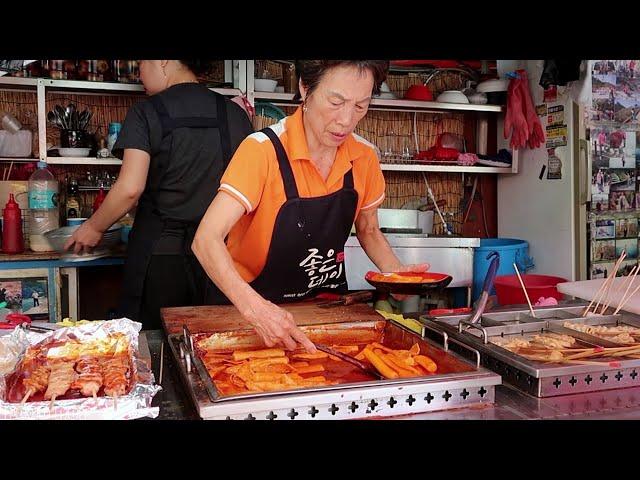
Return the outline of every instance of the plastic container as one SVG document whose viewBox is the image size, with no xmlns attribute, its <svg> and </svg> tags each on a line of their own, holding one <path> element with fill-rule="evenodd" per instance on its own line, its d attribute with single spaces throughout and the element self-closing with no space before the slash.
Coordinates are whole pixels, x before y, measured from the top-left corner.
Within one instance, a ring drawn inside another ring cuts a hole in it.
<svg viewBox="0 0 640 480">
<path fill-rule="evenodd" d="M 45 162 L 38 162 L 38 169 L 30 176 L 28 189 L 29 201 L 29 207 L 31 214 L 31 218 L 29 232 L 30 248 L 34 251 L 52 251 L 53 249 L 42 235 L 46 232 L 59 228 L 58 182 L 50 171 L 49 171 Z"/>
<path fill-rule="evenodd" d="M 0 130 L 0 156 L 5 157 L 21 157 L 26 158 L 31 157 L 32 151 L 32 139 L 33 133 L 29 130 L 21 130 L 16 133 L 11 133 L 4 130 Z"/>
<path fill-rule="evenodd" d="M 531 274 L 521 274 L 522 279 L 530 299 L 532 305 L 536 303 L 540 297 L 553 297 L 559 301 L 563 299 L 563 293 L 557 292 L 556 284 L 568 281 L 561 277 Z M 494 284 L 499 303 L 502 305 L 526 304 L 527 301 L 517 276 L 515 275 L 500 276 L 496 277 Z"/>
<path fill-rule="evenodd" d="M 475 301 L 480 295 L 484 281 L 490 262 L 486 257 L 490 251 L 497 251 L 500 255 L 500 265 L 497 272 L 497 276 L 512 275 L 516 275 L 513 266 L 515 262 L 521 274 L 534 267 L 533 261 L 528 255 L 528 242 L 520 239 L 500 238 L 480 239 L 480 247 L 475 248 L 474 257 L 474 268 L 473 279 L 472 300 Z M 490 296 L 496 293 L 495 287 L 491 289 Z"/>
<path fill-rule="evenodd" d="M 15 202 L 13 194 L 9 194 L 9 199 L 3 211 L 2 234 L 2 252 L 8 254 L 15 254 L 24 252 L 24 241 L 22 229 L 22 219 L 19 205 Z"/>
</svg>

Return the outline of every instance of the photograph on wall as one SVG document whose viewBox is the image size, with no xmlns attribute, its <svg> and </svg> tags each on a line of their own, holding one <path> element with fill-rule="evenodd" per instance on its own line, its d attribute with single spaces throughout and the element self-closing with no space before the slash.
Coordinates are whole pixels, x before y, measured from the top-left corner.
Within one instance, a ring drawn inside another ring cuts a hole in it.
<svg viewBox="0 0 640 480">
<path fill-rule="evenodd" d="M 601 240 L 592 242 L 593 253 L 592 254 L 592 261 L 595 262 L 602 261 L 613 260 L 617 259 L 616 254 L 616 246 L 614 240 Z"/>
<path fill-rule="evenodd" d="M 610 193 L 609 200 L 609 211 L 624 211 L 629 210 L 635 208 L 635 192 L 631 191 L 616 191 Z"/>
<path fill-rule="evenodd" d="M 616 234 L 616 224 L 615 220 L 611 219 L 607 219 L 603 220 L 596 220 L 595 225 L 595 239 L 608 239 L 615 238 Z"/>
<path fill-rule="evenodd" d="M 22 313 L 29 315 L 48 318 L 49 312 L 48 300 L 47 279 L 37 279 L 22 279 Z"/>
<path fill-rule="evenodd" d="M 591 211 L 600 212 L 609 210 L 609 198 L 608 194 L 597 194 L 593 193 L 591 200 Z"/>
<path fill-rule="evenodd" d="M 609 170 L 610 178 L 610 192 L 627 191 L 635 191 L 636 183 L 636 178 L 635 171 L 622 169 L 615 170 Z M 635 162 L 634 167 L 635 169 Z"/>
<path fill-rule="evenodd" d="M 637 231 L 638 223 L 638 219 L 635 217 L 631 218 L 622 218 L 616 220 L 616 229 L 615 234 L 616 238 L 628 238 L 637 237 L 638 229 Z"/>
<path fill-rule="evenodd" d="M 620 128 L 599 127 L 593 129 L 591 133 L 592 155 L 593 162 L 592 167 L 595 172 L 598 167 L 621 168 L 626 168 L 631 169 L 635 168 L 636 133 L 635 130 L 624 130 Z"/>
<path fill-rule="evenodd" d="M 23 300 L 21 281 L 17 280 L 8 280 L 4 281 L 0 281 L 0 304 L 6 302 L 6 305 L 0 309 L 0 319 L 4 320 L 7 314 L 13 312 L 21 313 L 22 309 L 22 298 Z"/>
<path fill-rule="evenodd" d="M 621 263 L 619 268 L 616 274 L 616 277 L 628 276 L 636 265 L 637 265 L 637 261 L 633 260 L 634 261 L 626 261 L 626 260 Z"/>
<path fill-rule="evenodd" d="M 615 74 L 615 67 L 610 70 L 608 64 L 602 71 L 608 73 L 600 73 L 595 67 L 592 77 L 592 108 L 591 117 L 592 121 L 601 122 L 614 121 L 617 78 Z M 610 61 L 601 61 L 602 65 Z"/>
<path fill-rule="evenodd" d="M 610 192 L 611 179 L 611 175 L 608 169 L 600 168 L 593 173 L 592 178 L 592 194 L 601 194 L 608 195 Z"/>
<path fill-rule="evenodd" d="M 626 250 L 626 260 L 637 259 L 638 257 L 638 243 L 637 239 L 619 239 L 615 241 L 616 246 L 615 253 L 617 259 Z"/>
<path fill-rule="evenodd" d="M 605 262 L 603 263 L 595 263 L 591 264 L 591 274 L 590 278 L 592 279 L 603 278 L 607 278 L 610 273 L 614 271 L 615 262 Z"/>
<path fill-rule="evenodd" d="M 615 92 L 614 122 L 628 125 L 637 124 L 640 111 L 640 84 L 637 78 L 623 77 L 618 76 Z"/>
</svg>

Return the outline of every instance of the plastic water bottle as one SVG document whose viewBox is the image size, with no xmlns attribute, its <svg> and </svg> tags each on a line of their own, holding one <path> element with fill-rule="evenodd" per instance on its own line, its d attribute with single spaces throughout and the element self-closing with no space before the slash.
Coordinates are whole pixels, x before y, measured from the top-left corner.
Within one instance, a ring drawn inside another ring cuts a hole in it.
<svg viewBox="0 0 640 480">
<path fill-rule="evenodd" d="M 43 234 L 48 231 L 59 228 L 58 184 L 58 182 L 50 171 L 49 171 L 45 162 L 38 162 L 38 168 L 31 176 L 29 180 L 29 207 L 31 214 L 31 218 L 29 232 L 30 248 L 34 251 L 51 251 L 52 249 Z"/>
</svg>

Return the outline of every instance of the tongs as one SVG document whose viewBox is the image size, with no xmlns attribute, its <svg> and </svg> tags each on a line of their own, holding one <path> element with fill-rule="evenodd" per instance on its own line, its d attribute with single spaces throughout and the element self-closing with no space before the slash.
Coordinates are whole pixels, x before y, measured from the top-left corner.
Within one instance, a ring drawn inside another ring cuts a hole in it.
<svg viewBox="0 0 640 480">
<path fill-rule="evenodd" d="M 476 304 L 476 309 L 470 316 L 470 323 L 475 324 L 480 320 L 485 310 L 489 298 L 490 292 L 493 287 L 494 282 L 499 266 L 500 254 L 496 251 L 491 251 L 486 258 L 488 260 L 493 257 L 493 258 L 486 274 L 481 294 Z"/>
<path fill-rule="evenodd" d="M 369 367 L 366 363 L 362 362 L 351 356 L 333 349 L 323 344 L 315 343 L 316 348 L 321 351 L 338 358 L 357 367 L 366 373 L 373 376 L 378 379 L 385 379 L 377 370 Z"/>
</svg>

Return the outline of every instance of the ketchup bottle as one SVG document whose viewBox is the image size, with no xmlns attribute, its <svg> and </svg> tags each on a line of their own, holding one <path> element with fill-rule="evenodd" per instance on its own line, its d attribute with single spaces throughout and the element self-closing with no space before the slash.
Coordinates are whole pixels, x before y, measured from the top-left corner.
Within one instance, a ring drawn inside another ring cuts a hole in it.
<svg viewBox="0 0 640 480">
<path fill-rule="evenodd" d="M 13 254 L 22 253 L 24 250 L 24 245 L 21 212 L 19 206 L 14 199 L 14 195 L 10 193 L 9 199 L 3 211 L 2 252 L 8 254 Z"/>
<path fill-rule="evenodd" d="M 95 213 L 99 208 L 103 202 L 106 197 L 106 195 L 103 188 L 100 188 L 99 193 L 96 198 L 93 204 L 92 209 L 93 213 Z"/>
</svg>

